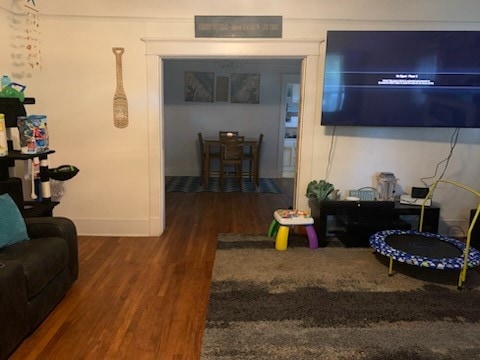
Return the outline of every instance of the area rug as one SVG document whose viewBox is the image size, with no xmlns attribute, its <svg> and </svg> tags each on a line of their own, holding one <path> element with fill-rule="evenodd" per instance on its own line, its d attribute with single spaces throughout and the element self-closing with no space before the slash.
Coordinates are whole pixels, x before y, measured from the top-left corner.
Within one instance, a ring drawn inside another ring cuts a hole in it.
<svg viewBox="0 0 480 360">
<path fill-rule="evenodd" d="M 167 179 L 166 184 L 166 192 L 236 192 L 240 191 L 239 185 L 237 180 L 233 178 L 225 178 L 223 189 L 220 185 L 218 177 L 211 177 L 207 186 L 201 185 L 200 177 L 188 176 L 175 176 Z M 258 187 L 249 179 L 243 179 L 241 192 L 272 193 L 281 193 L 280 189 L 272 178 L 260 178 Z"/>
<path fill-rule="evenodd" d="M 375 360 L 404 359 L 471 359 L 480 359 L 480 274 L 475 270 L 469 270 L 464 290 L 457 290 L 457 274 L 399 264 L 394 265 L 395 274 L 388 277 L 387 260 L 366 248 L 321 248 L 310 251 L 306 237 L 292 238 L 286 251 L 275 251 L 273 239 L 260 235 L 220 234 L 213 271 L 211 292 L 203 340 L 201 359 L 366 359 Z"/>
</svg>

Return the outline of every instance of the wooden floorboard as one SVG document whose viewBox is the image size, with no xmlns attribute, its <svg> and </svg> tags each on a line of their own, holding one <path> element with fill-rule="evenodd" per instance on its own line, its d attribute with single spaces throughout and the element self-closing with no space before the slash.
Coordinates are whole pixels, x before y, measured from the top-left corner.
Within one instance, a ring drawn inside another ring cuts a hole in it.
<svg viewBox="0 0 480 360">
<path fill-rule="evenodd" d="M 166 231 L 159 237 L 107 237 L 83 236 L 79 238 L 80 275 L 65 298 L 32 335 L 23 342 L 12 356 L 11 360 L 43 359 L 199 359 L 217 237 L 219 233 L 267 233 L 274 209 L 291 207 L 292 203 L 293 180 L 289 179 L 278 179 L 283 194 L 229 193 L 166 193 Z"/>
</svg>

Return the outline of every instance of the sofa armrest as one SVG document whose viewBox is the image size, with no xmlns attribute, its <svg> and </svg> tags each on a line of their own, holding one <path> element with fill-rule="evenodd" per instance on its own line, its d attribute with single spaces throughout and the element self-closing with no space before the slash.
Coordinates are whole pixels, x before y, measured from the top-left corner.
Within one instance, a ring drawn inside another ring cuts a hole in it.
<svg viewBox="0 0 480 360">
<path fill-rule="evenodd" d="M 70 219 L 62 217 L 36 217 L 32 218 L 26 218 L 25 221 L 27 226 L 27 230 L 30 238 L 51 237 L 60 237 L 66 240 L 69 252 L 69 263 L 68 265 L 72 284 L 78 277 L 78 248 L 76 227 Z"/>
</svg>

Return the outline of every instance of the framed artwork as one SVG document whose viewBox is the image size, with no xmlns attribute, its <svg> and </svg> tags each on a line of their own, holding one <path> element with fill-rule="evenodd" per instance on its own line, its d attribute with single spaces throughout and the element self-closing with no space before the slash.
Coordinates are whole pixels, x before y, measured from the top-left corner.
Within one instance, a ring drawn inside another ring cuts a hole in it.
<svg viewBox="0 0 480 360">
<path fill-rule="evenodd" d="M 228 88 L 229 82 L 229 78 L 225 76 L 217 76 L 216 81 L 215 101 L 220 101 L 227 102 L 228 100 L 228 93 L 229 89 Z"/>
<path fill-rule="evenodd" d="M 185 101 L 200 102 L 214 102 L 214 72 L 185 72 Z"/>
<path fill-rule="evenodd" d="M 242 103 L 259 104 L 260 78 L 260 74 L 231 74 L 231 103 Z"/>
</svg>

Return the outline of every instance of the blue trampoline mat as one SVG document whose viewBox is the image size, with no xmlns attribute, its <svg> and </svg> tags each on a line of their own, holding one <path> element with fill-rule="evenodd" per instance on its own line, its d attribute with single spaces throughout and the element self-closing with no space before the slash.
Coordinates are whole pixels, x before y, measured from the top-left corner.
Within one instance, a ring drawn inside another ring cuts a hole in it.
<svg viewBox="0 0 480 360">
<path fill-rule="evenodd" d="M 369 238 L 370 245 L 375 251 L 385 256 L 390 257 L 397 261 L 413 265 L 441 270 L 461 270 L 464 260 L 465 243 L 453 238 L 436 234 L 411 230 L 385 230 L 374 234 Z M 480 253 L 476 248 L 469 247 L 468 264 L 468 268 L 480 265 Z"/>
</svg>

